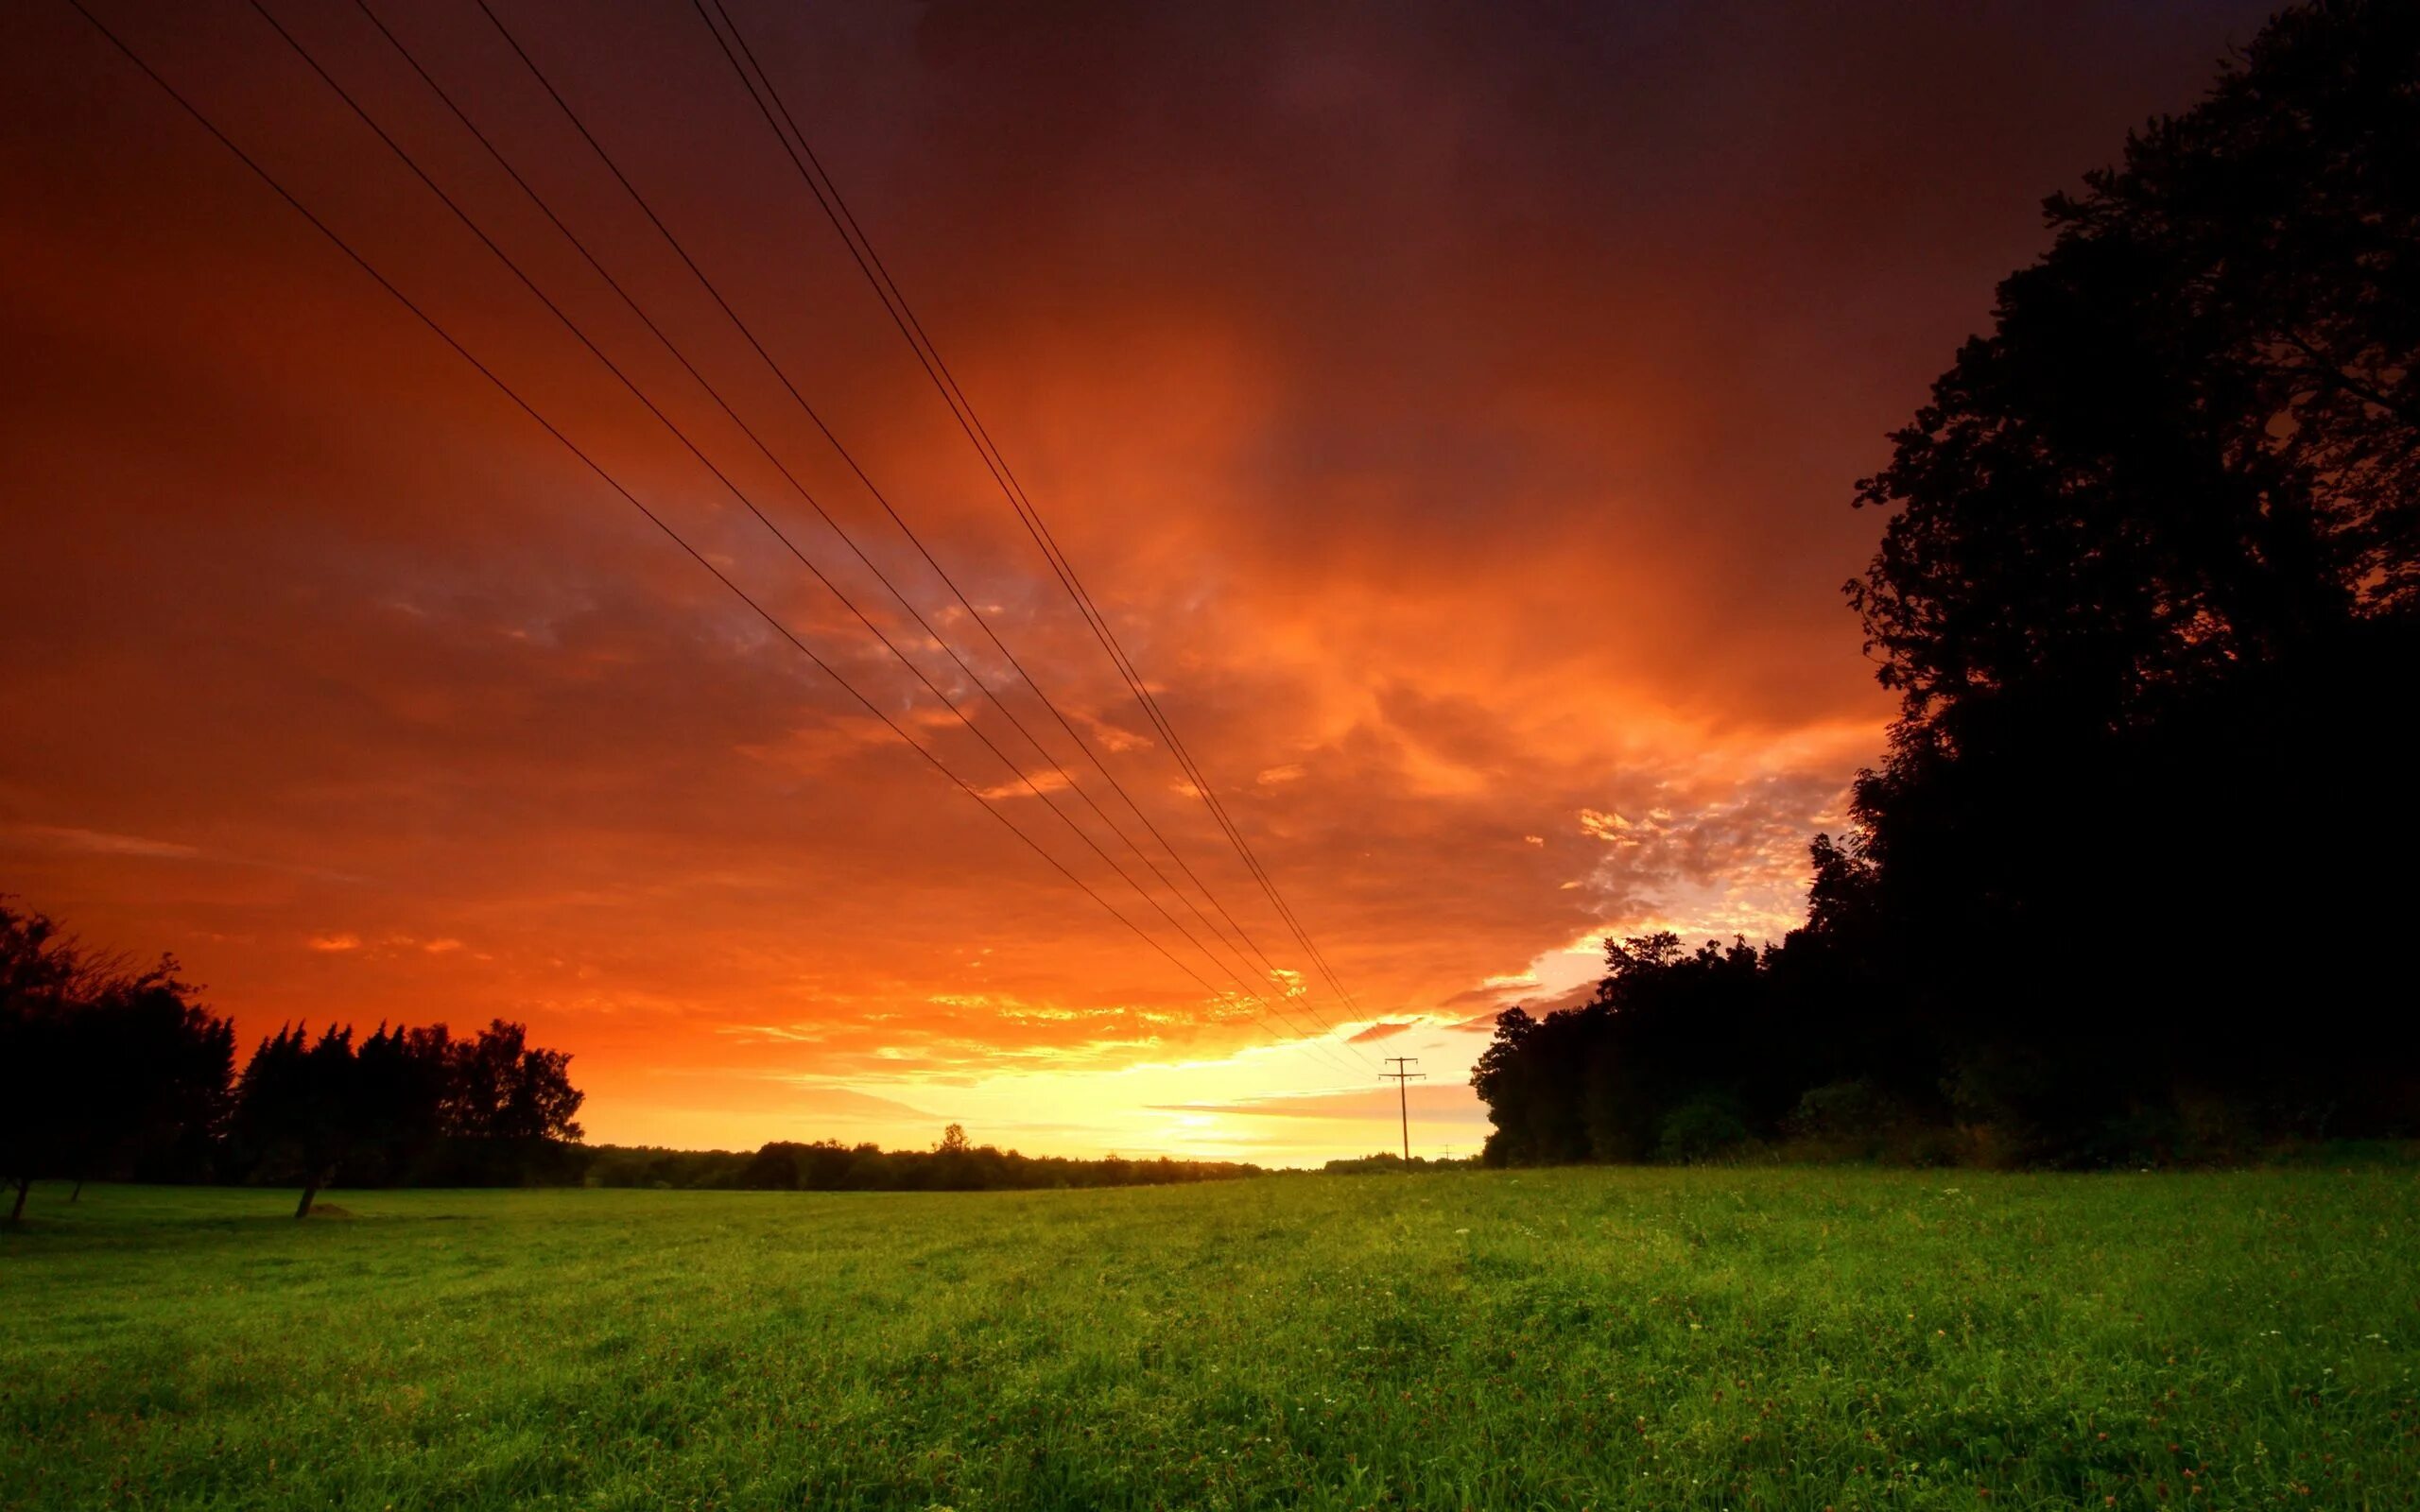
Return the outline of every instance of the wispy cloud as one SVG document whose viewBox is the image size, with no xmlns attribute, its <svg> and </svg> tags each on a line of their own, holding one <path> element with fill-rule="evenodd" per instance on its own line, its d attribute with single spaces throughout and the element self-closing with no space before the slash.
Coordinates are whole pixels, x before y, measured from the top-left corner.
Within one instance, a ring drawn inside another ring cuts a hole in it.
<svg viewBox="0 0 2420 1512">
<path fill-rule="evenodd" d="M 1391 1121 L 1398 1110 L 1398 1091 L 1391 1086 L 1367 1090 L 1327 1091 L 1210 1101 L 1150 1105 L 1157 1111 L 1269 1118 Z M 1404 1094 L 1414 1118 L 1473 1125 L 1484 1119 L 1464 1087 L 1429 1082 L 1412 1084 Z"/>
<path fill-rule="evenodd" d="M 358 875 L 320 867 L 234 853 L 156 837 L 69 826 L 22 823 L 0 826 L 0 832 L 36 849 L 68 855 L 135 860 L 187 862 L 278 871 L 338 882 L 356 883 L 366 880 Z"/>
<path fill-rule="evenodd" d="M 204 859 L 208 853 L 194 846 L 143 836 L 110 833 L 72 827 L 41 825 L 10 825 L 9 832 L 40 844 L 78 854 L 171 860 Z"/>
</svg>

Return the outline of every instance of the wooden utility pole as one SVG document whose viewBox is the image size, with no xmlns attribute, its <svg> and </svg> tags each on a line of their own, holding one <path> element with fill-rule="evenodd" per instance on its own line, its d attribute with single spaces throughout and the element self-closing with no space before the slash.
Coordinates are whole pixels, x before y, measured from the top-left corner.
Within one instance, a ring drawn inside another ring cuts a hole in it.
<svg viewBox="0 0 2420 1512">
<path fill-rule="evenodd" d="M 1398 1082 L 1399 1103 L 1403 1135 L 1403 1158 L 1408 1170 L 1410 1160 L 1408 1117 L 1408 1081 L 1413 1079 L 1425 1079 L 1425 1074 L 1404 1069 L 1417 1064 L 1417 1057 L 1384 1057 L 1397 1068 L 1394 1072 L 1379 1074 L 1381 1079 L 1393 1079 Z"/>
</svg>

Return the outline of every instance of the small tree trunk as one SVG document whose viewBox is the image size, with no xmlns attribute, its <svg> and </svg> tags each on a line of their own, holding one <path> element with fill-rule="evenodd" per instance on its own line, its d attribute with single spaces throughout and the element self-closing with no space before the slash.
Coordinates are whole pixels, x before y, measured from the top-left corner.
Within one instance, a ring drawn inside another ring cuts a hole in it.
<svg viewBox="0 0 2420 1512">
<path fill-rule="evenodd" d="M 80 1193 L 84 1180 L 79 1177 L 75 1179 L 70 1199 L 71 1204 L 77 1203 L 80 1198 Z"/>
<path fill-rule="evenodd" d="M 307 1217 L 320 1189 L 320 1184 L 318 1178 L 312 1178 L 306 1182 L 295 1213 L 295 1218 L 299 1221 Z"/>
<path fill-rule="evenodd" d="M 30 1183 L 29 1177 L 20 1177 L 16 1182 L 16 1193 L 9 1221 L 14 1223 L 21 1218 L 26 1200 Z"/>
</svg>

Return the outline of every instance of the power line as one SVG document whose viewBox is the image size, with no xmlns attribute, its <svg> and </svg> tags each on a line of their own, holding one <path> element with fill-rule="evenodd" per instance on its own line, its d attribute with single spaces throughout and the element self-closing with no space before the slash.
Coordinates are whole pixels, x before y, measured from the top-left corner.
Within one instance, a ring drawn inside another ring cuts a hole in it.
<svg viewBox="0 0 2420 1512">
<path fill-rule="evenodd" d="M 1011 471 L 868 239 L 846 206 L 768 74 L 720 0 L 711 2 L 749 63 L 744 67 L 706 9 L 707 0 L 691 2 L 825 215 L 829 219 L 964 432 L 1141 707 L 1167 742 L 1170 754 L 1328 986 L 1354 1013 L 1361 1010 L 1281 894 L 1178 734 Z M 765 83 L 762 97 L 749 73 L 751 66 Z"/>
<path fill-rule="evenodd" d="M 1015 654 L 800 391 L 778 361 L 766 350 L 612 156 L 486 0 L 475 0 L 481 10 L 584 140 L 742 334 L 807 416 L 993 644 L 1045 706 L 1091 765 L 1108 782 L 1129 809 L 1272 977 L 1282 977 L 1271 959 L 1202 881 Z M 1199 918 L 1201 912 L 1183 892 L 1169 886 Z M 1313 1005 L 1305 1005 L 1328 1029 Z M 1216 931 L 1218 926 L 1205 918 L 1204 924 Z"/>
<path fill-rule="evenodd" d="M 1332 989 L 1357 1013 L 1359 1005 L 1339 981 L 1270 878 L 1120 644 L 1011 471 L 873 248 L 759 61 L 720 0 L 714 0 L 715 9 L 748 60 L 744 68 L 700 0 L 692 4 L 828 220 L 832 224 L 983 461 L 1139 704 L 1163 737 L 1180 768 Z M 788 136 L 767 107 L 768 97 L 788 126 Z M 764 80 L 764 96 L 759 96 L 749 68 Z"/>
<path fill-rule="evenodd" d="M 1247 949 L 1272 980 L 1283 982 L 1291 979 L 1292 973 L 1282 971 L 1251 934 L 1193 869 L 1182 852 L 1172 844 L 1044 687 L 942 565 L 864 468 L 801 391 L 785 368 L 758 337 L 655 209 L 507 24 L 486 0 L 475 0 L 482 13 L 574 129 L 713 300 L 793 400 L 963 609 L 967 614 L 1060 726 L 1093 768 L 1109 783 L 1129 810 L 1235 934 L 1230 939 L 1184 890 L 1175 885 L 1125 829 L 1101 809 L 1038 739 L 1018 721 L 981 676 L 959 658 L 950 643 L 918 614 L 918 620 L 970 678 L 1011 720 L 1077 794 L 1141 858 L 1158 879 L 1202 924 L 1233 948 L 1238 938 L 1242 943 L 1238 953 Z M 1294 1001 L 1328 1033 L 1335 1029 L 1306 996 Z M 1187 774 L 1198 792 L 1207 792 L 1207 784 L 1195 768 Z M 833 527 L 856 550 L 856 544 L 836 523 Z M 1213 813 L 1224 817 L 1212 796 Z M 1264 890 L 1270 885 L 1263 879 Z M 1240 841 L 1239 833 L 1231 838 Z"/>
<path fill-rule="evenodd" d="M 913 737 L 789 628 L 588 454 L 318 215 L 79 0 L 64 1 L 269 188 L 499 391 L 790 644 L 940 773 L 1110 915 L 1217 999 L 1224 994 L 1117 909 L 1027 833 L 978 791 Z"/>
<path fill-rule="evenodd" d="M 1203 887 L 1192 870 L 975 605 L 808 400 L 789 375 L 525 46 L 486 0 L 475 0 L 492 26 L 799 407 L 994 645 L 1102 777 L 1197 887 Z M 1115 819 L 1111 817 L 1015 715 L 978 672 L 965 663 L 943 635 L 908 605 L 926 630 L 1077 794 L 1199 920 L 1232 949 L 1233 943 Z M 1274 968 L 1254 941 L 1244 936 L 1245 944 L 1275 977 Z M 1234 919 L 1206 888 L 1201 890 L 1231 926 Z M 864 554 L 844 529 L 825 517 L 863 560 Z"/>
<path fill-rule="evenodd" d="M 520 190 L 807 505 L 1055 773 L 1185 906 L 1193 907 L 1181 889 L 1176 888 L 1133 839 L 1056 760 L 977 671 L 868 554 L 847 529 L 824 507 L 636 299 L 546 201 L 365 0 L 354 0 L 355 7 Z M 1040 786 L 957 707 L 956 701 L 935 684 L 703 452 L 585 335 L 565 313 L 538 289 L 533 282 L 341 87 L 297 40 L 254 0 L 251 2 L 268 23 L 456 215 L 654 415 L 670 429 L 733 495 L 1040 799 L 1197 950 L 1232 979 L 1248 1000 L 1261 1003 L 1264 1012 L 1275 1015 L 1288 1033 L 1302 1035 L 1319 1050 L 1317 1039 L 1286 1020 L 1285 1013 L 1231 964 L 1201 941 L 1123 868 L 1065 815 Z M 1324 1057 L 1328 1063 L 1350 1073 L 1353 1068 L 1330 1053 Z M 1201 919 L 1215 939 L 1227 943 L 1207 919 Z M 676 240 L 673 248 L 687 259 Z M 709 285 L 718 303 L 722 297 Z M 741 327 L 752 344 L 754 335 Z"/>
<path fill-rule="evenodd" d="M 255 11 L 354 112 L 445 206 L 594 356 L 616 378 L 750 513 L 856 618 L 858 622 L 938 699 L 991 753 L 1072 833 L 1108 865 L 1134 891 L 1211 962 L 1214 970 L 1225 971 L 1242 989 L 1246 999 L 1260 1002 L 1266 1011 L 1282 1014 L 1238 972 L 1207 948 L 1181 922 L 1077 824 L 1031 780 L 1019 764 L 1008 757 L 932 679 L 906 653 L 752 500 L 654 401 L 606 354 L 596 343 L 475 221 L 360 104 L 259 0 L 249 0 Z M 616 283 L 592 257 L 590 261 L 647 326 L 718 403 L 720 396 Z M 835 531 L 846 536 L 785 467 L 783 473 Z M 557 219 L 556 224 L 585 256 L 587 249 Z M 536 198 L 517 174 L 514 180 Z M 782 465 L 767 452 L 778 469 Z M 1222 988 L 1213 992 L 1223 996 Z M 913 605 L 907 606 L 913 615 Z"/>
</svg>

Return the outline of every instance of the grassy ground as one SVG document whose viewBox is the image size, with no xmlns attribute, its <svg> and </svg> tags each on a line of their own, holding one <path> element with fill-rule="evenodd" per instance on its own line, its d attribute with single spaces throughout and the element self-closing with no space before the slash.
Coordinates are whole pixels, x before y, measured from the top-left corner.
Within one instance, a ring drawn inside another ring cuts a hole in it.
<svg viewBox="0 0 2420 1512">
<path fill-rule="evenodd" d="M 2420 1507 L 2420 1185 L 2411 1173 L 2073 1177 L 1803 1171 L 1560 1172 L 1270 1179 L 1178 1190 L 937 1195 L 421 1192 L 335 1194 L 354 1218 L 291 1222 L 289 1193 L 112 1188 L 39 1189 L 23 1231 L 0 1234 L 0 1505 L 36 1507 Z"/>
</svg>

